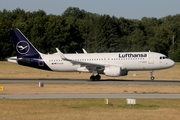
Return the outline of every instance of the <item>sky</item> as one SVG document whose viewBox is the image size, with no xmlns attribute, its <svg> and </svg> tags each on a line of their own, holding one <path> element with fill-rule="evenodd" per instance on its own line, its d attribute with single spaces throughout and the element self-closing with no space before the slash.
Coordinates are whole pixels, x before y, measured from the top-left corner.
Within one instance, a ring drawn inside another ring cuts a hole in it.
<svg viewBox="0 0 180 120">
<path fill-rule="evenodd" d="M 95 13 L 102 15 L 104 15 L 104 14 L 117 17 L 117 18 L 122 17 L 129 19 L 140 19 L 143 17 L 150 17 L 161 18 L 169 15 L 173 15 L 180 14 L 180 0 L 0 0 L 0 10 L 2 11 L 3 9 L 10 10 L 14 10 L 17 8 L 23 9 L 26 11 L 38 11 L 39 9 L 44 11 L 48 14 L 51 14 L 60 15 L 69 7 L 78 7 L 79 9 L 83 9 L 88 12 Z"/>
</svg>

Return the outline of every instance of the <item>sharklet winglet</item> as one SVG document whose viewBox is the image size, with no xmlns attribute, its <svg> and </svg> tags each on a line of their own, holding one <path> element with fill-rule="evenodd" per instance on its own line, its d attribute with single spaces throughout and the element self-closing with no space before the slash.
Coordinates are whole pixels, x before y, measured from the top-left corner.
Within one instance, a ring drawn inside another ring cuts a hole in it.
<svg viewBox="0 0 180 120">
<path fill-rule="evenodd" d="M 87 54 L 87 52 L 83 47 L 82 49 L 85 54 Z"/>
<path fill-rule="evenodd" d="M 57 53 L 60 55 L 61 59 L 66 60 L 68 60 L 61 51 L 57 48 L 56 49 Z"/>
</svg>

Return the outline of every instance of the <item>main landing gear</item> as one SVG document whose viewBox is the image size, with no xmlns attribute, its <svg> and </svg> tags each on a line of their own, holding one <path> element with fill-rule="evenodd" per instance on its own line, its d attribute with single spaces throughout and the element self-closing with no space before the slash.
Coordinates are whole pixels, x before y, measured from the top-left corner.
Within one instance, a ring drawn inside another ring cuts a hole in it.
<svg viewBox="0 0 180 120">
<path fill-rule="evenodd" d="M 150 74 L 151 78 L 150 76 L 151 81 L 154 81 L 155 77 L 153 75 L 153 71 L 151 69 Z"/>
<path fill-rule="evenodd" d="M 96 80 L 100 80 L 101 78 L 101 77 L 98 73 L 95 77 L 94 73 L 91 77 L 90 75 L 90 80 L 95 81 Z"/>
</svg>

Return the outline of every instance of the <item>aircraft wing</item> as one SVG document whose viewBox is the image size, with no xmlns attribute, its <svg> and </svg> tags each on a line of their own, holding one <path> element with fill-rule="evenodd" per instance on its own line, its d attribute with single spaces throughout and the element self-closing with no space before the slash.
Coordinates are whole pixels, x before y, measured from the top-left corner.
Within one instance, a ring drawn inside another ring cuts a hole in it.
<svg viewBox="0 0 180 120">
<path fill-rule="evenodd" d="M 102 64 L 96 63 L 98 64 L 94 63 L 86 62 L 81 61 L 77 61 L 70 59 L 66 58 L 62 52 L 57 48 L 56 49 L 61 58 L 62 59 L 66 61 L 68 61 L 74 64 L 79 64 L 83 67 L 86 66 L 99 67 L 104 67 L 105 65 L 106 64 Z"/>
<path fill-rule="evenodd" d="M 56 49 L 62 60 L 68 61 L 72 63 L 74 65 L 80 65 L 80 68 L 77 69 L 80 71 L 92 71 L 90 72 L 96 71 L 103 72 L 106 66 L 107 67 L 111 67 L 112 66 L 117 67 L 121 67 L 122 69 L 126 69 L 126 67 L 122 64 L 109 64 L 105 63 L 107 64 L 101 63 L 94 63 L 82 61 L 77 61 L 70 59 L 66 58 L 62 52 L 57 48 Z"/>
</svg>

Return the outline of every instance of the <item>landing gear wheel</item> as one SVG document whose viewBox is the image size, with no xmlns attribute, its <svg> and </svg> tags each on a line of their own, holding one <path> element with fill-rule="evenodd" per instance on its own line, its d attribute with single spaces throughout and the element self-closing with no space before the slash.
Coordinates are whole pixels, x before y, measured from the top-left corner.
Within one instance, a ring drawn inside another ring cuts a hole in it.
<svg viewBox="0 0 180 120">
<path fill-rule="evenodd" d="M 90 75 L 90 80 L 93 81 L 95 81 L 95 77 L 96 78 L 93 74 L 91 77 Z"/>
<path fill-rule="evenodd" d="M 150 76 L 151 81 L 154 81 L 155 77 L 153 75 L 153 71 L 150 71 L 150 74 L 151 78 Z"/>
<path fill-rule="evenodd" d="M 151 81 L 154 81 L 155 77 L 153 76 L 150 77 Z"/>
<path fill-rule="evenodd" d="M 101 78 L 101 77 L 98 73 L 96 76 L 92 75 L 91 77 L 90 75 L 90 80 L 93 81 L 102 79 Z"/>
<path fill-rule="evenodd" d="M 101 78 L 101 76 L 99 74 L 95 76 L 96 80 L 100 80 Z"/>
</svg>

